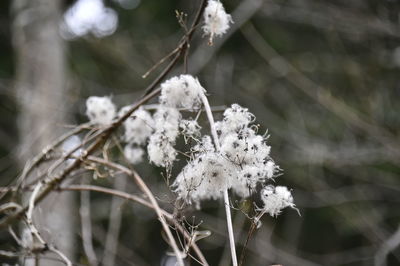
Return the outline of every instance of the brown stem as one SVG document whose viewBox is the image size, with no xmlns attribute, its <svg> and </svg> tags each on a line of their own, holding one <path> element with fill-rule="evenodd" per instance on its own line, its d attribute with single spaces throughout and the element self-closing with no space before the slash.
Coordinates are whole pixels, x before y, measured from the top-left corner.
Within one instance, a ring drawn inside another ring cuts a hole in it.
<svg viewBox="0 0 400 266">
<path fill-rule="evenodd" d="M 91 185 L 70 185 L 68 186 L 59 188 L 60 191 L 93 191 L 107 194 L 123 198 L 132 201 L 136 202 L 144 206 L 149 208 L 154 209 L 154 207 L 149 201 L 138 196 L 134 195 L 121 191 L 113 189 L 107 188 Z M 164 210 L 160 208 L 162 214 L 170 224 L 177 228 L 188 241 L 190 241 L 191 237 L 187 231 L 174 219 L 173 215 Z M 199 248 L 195 242 L 193 241 L 191 246 L 196 254 L 198 258 L 203 265 L 208 265 L 207 261 Z"/>
</svg>

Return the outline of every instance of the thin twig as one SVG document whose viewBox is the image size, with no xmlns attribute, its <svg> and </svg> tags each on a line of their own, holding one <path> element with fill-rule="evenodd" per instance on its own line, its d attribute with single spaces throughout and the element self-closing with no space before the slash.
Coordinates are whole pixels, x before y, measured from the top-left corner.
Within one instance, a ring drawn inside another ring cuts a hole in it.
<svg viewBox="0 0 400 266">
<path fill-rule="evenodd" d="M 99 158 L 90 155 L 87 159 L 93 162 L 99 163 L 115 169 L 119 170 L 124 173 L 133 178 L 138 186 L 146 195 L 149 199 L 154 209 L 169 240 L 169 243 L 174 251 L 179 266 L 184 266 L 183 255 L 182 257 L 183 252 L 179 249 L 177 244 L 168 225 L 165 220 L 164 216 L 153 194 L 139 175 L 133 170 L 131 170 L 121 165 Z"/>
<path fill-rule="evenodd" d="M 107 194 L 120 197 L 128 200 L 136 202 L 144 206 L 149 208 L 154 209 L 154 206 L 147 200 L 137 196 L 125 192 L 107 188 L 91 185 L 71 185 L 67 186 L 58 188 L 59 191 L 93 191 Z M 177 228 L 184 236 L 188 241 L 192 238 L 186 231 L 175 219 L 172 214 L 169 213 L 162 209 L 160 209 L 162 213 L 168 222 Z M 208 264 L 204 256 L 199 248 L 195 242 L 193 242 L 191 247 L 192 247 L 202 264 L 208 266 Z"/>
<path fill-rule="evenodd" d="M 206 4 L 206 0 L 202 0 L 194 20 L 191 26 L 189 31 L 184 35 L 179 43 L 177 52 L 176 52 L 175 56 L 168 66 L 166 68 L 152 84 L 145 90 L 145 94 L 143 95 L 147 95 L 152 92 L 160 80 L 164 78 L 170 71 L 172 68 L 178 61 L 178 60 L 182 54 L 185 54 L 185 52 L 192 38 L 196 28 L 200 21 L 202 15 L 204 11 Z"/>
<path fill-rule="evenodd" d="M 42 182 L 39 182 L 36 186 L 31 195 L 29 201 L 29 207 L 27 211 L 26 218 L 27 223 L 28 227 L 32 234 L 33 235 L 38 239 L 43 248 L 44 251 L 46 248 L 56 254 L 64 261 L 67 266 L 72 266 L 72 264 L 70 260 L 60 251 L 55 247 L 51 245 L 48 245 L 44 239 L 41 236 L 38 230 L 34 224 L 33 221 L 33 212 L 35 205 L 35 199 L 39 193 L 40 190 L 43 184 Z M 37 255 L 36 259 L 40 258 Z"/>
<path fill-rule="evenodd" d="M 375 255 L 374 262 L 374 266 L 386 266 L 388 262 L 386 262 L 388 254 L 394 250 L 399 247 L 400 243 L 400 226 L 399 226 L 394 234 L 389 237 L 385 242 L 384 241 Z"/>
<path fill-rule="evenodd" d="M 57 249 L 53 246 L 49 246 L 49 250 L 57 254 L 64 262 L 67 266 L 72 266 L 72 264 L 70 260 L 59 250 Z"/>
<path fill-rule="evenodd" d="M 67 167 L 61 171 L 58 175 L 51 177 L 46 182 L 46 186 L 38 195 L 35 200 L 35 205 L 41 201 L 52 191 L 74 170 L 79 167 L 84 159 L 88 156 L 96 151 L 109 137 L 112 133 L 117 128 L 135 111 L 142 105 L 160 93 L 160 87 L 138 101 L 126 114 L 122 116 L 111 125 L 105 129 L 101 130 L 101 134 L 94 143 L 91 144 L 86 150 L 82 151 L 81 158 L 78 160 L 76 160 Z M 27 210 L 29 206 L 24 206 L 22 210 L 16 211 L 15 213 L 8 216 L 0 220 L 0 228 L 4 228 L 14 221 L 22 216 Z"/>
<path fill-rule="evenodd" d="M 177 63 L 180 53 L 179 53 L 167 67 L 145 90 L 145 95 L 122 116 L 109 126 L 99 131 L 99 136 L 94 143 L 91 144 L 87 149 L 83 151 L 80 160 L 76 160 L 58 174 L 49 178 L 46 182 L 46 186 L 38 196 L 35 201 L 37 203 L 44 199 L 48 194 L 64 181 L 65 178 L 74 170 L 79 167 L 85 158 L 97 150 L 126 119 L 141 106 L 160 93 L 161 89 L 155 89 L 156 87 L 167 74 L 172 70 L 173 66 Z M 28 208 L 28 206 L 24 206 L 23 209 L 16 212 L 0 220 L 0 229 L 6 227 L 17 219 L 21 217 Z M 187 36 L 186 41 L 190 41 L 199 22 L 203 13 L 206 4 L 206 0 L 202 0 L 193 23 L 189 32 L 189 36 Z"/>
</svg>

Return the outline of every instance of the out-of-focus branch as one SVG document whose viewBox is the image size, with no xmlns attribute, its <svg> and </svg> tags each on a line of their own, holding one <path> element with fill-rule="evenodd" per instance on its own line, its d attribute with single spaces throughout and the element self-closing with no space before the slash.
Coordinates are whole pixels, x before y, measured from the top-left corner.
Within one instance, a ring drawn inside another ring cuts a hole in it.
<svg viewBox="0 0 400 266">
<path fill-rule="evenodd" d="M 92 237 L 91 214 L 90 191 L 81 191 L 80 194 L 81 204 L 79 212 L 80 213 L 81 223 L 82 238 L 83 248 L 86 255 L 89 261 L 90 265 L 94 266 L 98 265 L 98 261 L 93 247 Z"/>
<path fill-rule="evenodd" d="M 387 265 L 386 260 L 388 254 L 397 248 L 400 244 L 400 226 L 399 226 L 394 234 L 389 237 L 380 247 L 378 251 L 376 252 L 374 260 L 374 265 L 377 266 L 385 266 Z"/>
<path fill-rule="evenodd" d="M 278 1 L 266 0 L 264 7 L 260 10 L 266 17 L 277 20 L 309 25 L 326 30 L 332 30 L 333 27 L 336 31 L 345 33 L 349 36 L 362 36 L 367 38 L 373 34 L 372 36 L 388 36 L 398 38 L 400 37 L 399 26 L 376 16 L 366 15 L 356 11 L 347 9 L 334 7 L 328 3 L 324 3 L 318 4 L 317 1 L 303 1 L 305 2 L 291 1 L 282 4 Z"/>
<path fill-rule="evenodd" d="M 386 147 L 387 150 L 394 154 L 399 154 L 399 146 L 394 135 L 385 129 L 373 123 L 366 117 L 357 112 L 343 101 L 332 95 L 330 91 L 317 84 L 299 71 L 267 43 L 256 29 L 250 21 L 240 30 L 255 50 L 279 75 L 283 76 L 295 87 L 299 89 L 308 96 L 320 104 L 329 111 L 331 112 L 354 127 L 365 132 L 369 136 L 373 137 Z"/>
<path fill-rule="evenodd" d="M 139 175 L 133 170 L 131 170 L 121 165 L 99 158 L 92 156 L 88 156 L 87 158 L 89 161 L 104 165 L 113 168 L 122 172 L 133 178 L 139 188 L 149 199 L 153 207 L 154 211 L 155 211 L 168 238 L 170 244 L 175 253 L 178 265 L 182 266 L 184 265 L 182 253 L 179 248 L 168 225 L 167 225 L 163 214 L 153 194 Z"/>
<path fill-rule="evenodd" d="M 85 124 L 80 125 L 75 128 L 71 130 L 54 141 L 46 147 L 37 155 L 31 160 L 28 161 L 25 166 L 22 173 L 18 179 L 17 182 L 17 186 L 19 186 L 24 181 L 34 168 L 36 166 L 40 164 L 46 157 L 50 151 L 51 151 L 61 144 L 67 139 L 70 137 L 79 133 L 85 129 L 88 128 L 89 124 L 85 122 Z"/>
<path fill-rule="evenodd" d="M 154 209 L 154 206 L 146 199 L 141 198 L 141 197 L 124 192 L 113 189 L 90 185 L 70 185 L 68 186 L 60 187 L 59 190 L 62 191 L 93 191 L 108 194 L 126 199 L 132 201 L 136 202 L 144 206 L 149 208 Z M 187 240 L 187 241 L 191 241 L 191 237 L 186 231 L 175 219 L 173 215 L 160 208 L 162 214 L 170 224 L 177 228 Z M 196 254 L 203 265 L 208 265 L 207 261 L 199 248 L 195 242 L 193 241 L 191 246 Z"/>
<path fill-rule="evenodd" d="M 97 150 L 126 119 L 136 110 L 142 105 L 160 93 L 160 88 L 147 95 L 140 100 L 123 116 L 122 116 L 112 124 L 101 131 L 102 134 L 85 150 L 83 151 L 80 159 L 76 160 L 58 174 L 54 176 L 49 177 L 45 182 L 46 187 L 42 190 L 38 196 L 37 196 L 35 204 L 42 200 L 52 191 L 60 184 L 64 181 L 64 180 L 71 172 L 79 167 L 84 159 L 91 154 Z M 0 228 L 3 228 L 22 216 L 24 212 L 28 209 L 28 206 L 24 206 L 22 210 L 16 212 L 0 220 Z"/>
<path fill-rule="evenodd" d="M 108 230 L 104 247 L 104 256 L 102 261 L 105 266 L 111 265 L 110 266 L 114 265 L 115 259 L 115 255 L 117 252 L 118 241 L 120 232 L 121 221 L 122 217 L 122 212 L 120 209 L 122 202 L 123 204 L 123 199 L 116 197 L 112 197 L 111 202 L 111 206 L 110 210 Z M 113 182 L 114 184 L 114 188 L 121 191 L 125 188 L 126 184 L 126 179 L 120 177 L 118 178 L 114 178 Z"/>
</svg>

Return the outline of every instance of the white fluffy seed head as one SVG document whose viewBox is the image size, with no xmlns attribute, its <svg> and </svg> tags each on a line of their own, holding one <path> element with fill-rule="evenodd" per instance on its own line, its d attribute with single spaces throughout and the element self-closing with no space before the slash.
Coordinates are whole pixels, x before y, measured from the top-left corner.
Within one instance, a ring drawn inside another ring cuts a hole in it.
<svg viewBox="0 0 400 266">
<path fill-rule="evenodd" d="M 181 128 L 181 131 L 184 136 L 196 139 L 200 137 L 201 135 L 200 130 L 201 128 L 197 121 L 193 120 L 181 120 L 180 123 L 179 127 Z"/>
<path fill-rule="evenodd" d="M 134 144 L 141 145 L 145 144 L 148 137 L 152 134 L 154 127 L 154 121 L 150 113 L 142 108 L 137 109 L 129 118 L 125 120 L 124 124 L 124 130 L 125 130 L 123 138 L 125 142 Z M 126 106 L 121 109 L 118 116 L 121 116 L 125 114 L 127 110 L 131 109 L 131 106 Z"/>
<path fill-rule="evenodd" d="M 226 33 L 226 32 L 230 27 L 230 23 L 233 23 L 231 15 L 227 14 L 221 2 L 217 0 L 209 0 L 205 9 L 204 14 L 204 23 L 203 30 L 205 35 L 209 36 L 210 44 L 212 44 L 212 41 L 215 36 L 220 36 Z"/>
<path fill-rule="evenodd" d="M 273 217 L 275 217 L 280 214 L 281 210 L 287 207 L 295 208 L 295 204 L 293 202 L 293 198 L 291 193 L 286 186 L 279 186 L 275 187 L 271 186 L 267 186 L 261 190 L 261 200 L 263 201 L 264 205 L 261 211 L 265 212 L 269 214 Z"/>
<path fill-rule="evenodd" d="M 179 134 L 179 124 L 181 119 L 181 115 L 177 109 L 176 108 L 168 107 L 161 105 L 160 105 L 153 117 L 154 121 L 155 132 L 161 134 L 165 135 L 170 142 L 174 142 L 176 138 Z"/>
<path fill-rule="evenodd" d="M 254 121 L 255 117 L 252 113 L 249 112 L 247 108 L 244 108 L 237 104 L 232 104 L 231 107 L 225 110 L 224 115 L 223 123 L 224 123 L 225 130 L 234 131 L 238 131 L 244 128 L 248 127 L 249 124 Z"/>
<path fill-rule="evenodd" d="M 200 108 L 201 102 L 201 94 L 205 93 L 204 89 L 199 83 L 198 79 L 190 75 L 181 75 L 172 78 L 168 80 L 161 84 L 161 90 L 160 103 L 166 106 L 174 108 L 183 108 L 191 110 Z"/>
<path fill-rule="evenodd" d="M 127 160 L 131 163 L 133 164 L 137 164 L 143 161 L 144 150 L 142 148 L 136 147 L 133 146 L 128 144 L 128 145 L 125 146 L 124 151 L 124 155 Z"/>
<path fill-rule="evenodd" d="M 109 125 L 113 122 L 112 121 L 116 115 L 116 108 L 109 97 L 106 96 L 102 97 L 94 96 L 92 96 L 87 99 L 86 104 L 86 114 L 91 122 L 98 125 L 103 126 Z"/>
<path fill-rule="evenodd" d="M 191 161 L 182 171 L 176 180 L 174 184 L 178 197 L 184 199 L 188 202 L 198 204 L 201 199 L 219 198 L 224 188 L 230 188 L 237 195 L 244 198 L 249 196 L 255 192 L 258 184 L 264 184 L 268 179 L 272 179 L 275 175 L 278 168 L 270 157 L 270 147 L 266 143 L 266 137 L 257 134 L 255 127 L 251 125 L 255 117 L 247 109 L 235 104 L 234 104 L 224 112 L 224 117 L 223 121 L 216 122 L 216 126 L 221 146 L 220 151 L 216 152 L 209 136 L 205 136 L 191 149 L 192 155 Z"/>
<path fill-rule="evenodd" d="M 197 154 L 201 154 L 209 152 L 214 152 L 215 150 L 215 149 L 210 136 L 208 135 L 204 135 L 202 139 L 191 149 L 192 152 Z"/>
<path fill-rule="evenodd" d="M 178 195 L 178 198 L 185 200 L 186 203 L 190 204 L 194 203 L 198 207 L 201 200 L 210 199 L 217 199 L 222 197 L 224 189 L 229 187 L 229 181 L 228 176 L 225 170 L 225 161 L 220 154 L 213 152 L 208 152 L 203 154 L 202 154 L 194 159 L 184 167 L 176 179 L 172 186 Z"/>
<path fill-rule="evenodd" d="M 148 154 L 150 162 L 151 162 L 158 166 L 165 167 L 170 167 L 176 158 L 177 153 L 169 139 L 164 135 L 160 133 L 154 133 L 150 138 L 149 143 L 147 147 Z"/>
</svg>

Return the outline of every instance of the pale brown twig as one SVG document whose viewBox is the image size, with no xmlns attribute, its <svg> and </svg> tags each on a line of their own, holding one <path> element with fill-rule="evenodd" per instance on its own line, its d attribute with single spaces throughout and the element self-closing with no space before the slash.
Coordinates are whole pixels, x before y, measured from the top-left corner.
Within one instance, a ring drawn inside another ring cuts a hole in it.
<svg viewBox="0 0 400 266">
<path fill-rule="evenodd" d="M 59 191 L 93 191 L 107 194 L 123 198 L 132 201 L 136 202 L 146 207 L 153 209 L 154 207 L 149 201 L 138 196 L 134 195 L 121 191 L 113 189 L 107 188 L 91 185 L 71 185 L 67 186 L 58 188 Z M 186 231 L 175 219 L 172 214 L 169 213 L 162 209 L 160 210 L 166 219 L 169 223 L 177 228 L 184 236 L 188 241 L 192 238 Z M 199 259 L 203 265 L 208 265 L 207 261 L 199 248 L 194 241 L 191 246 Z"/>
</svg>

